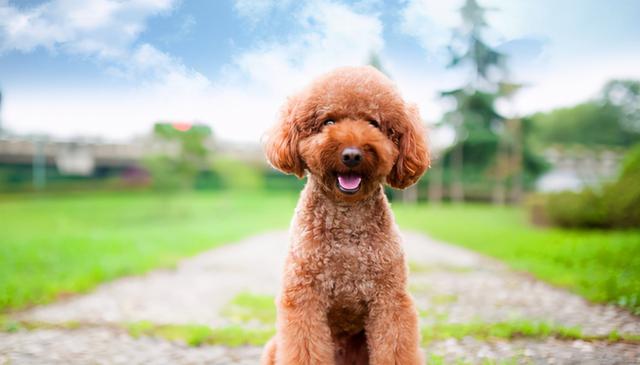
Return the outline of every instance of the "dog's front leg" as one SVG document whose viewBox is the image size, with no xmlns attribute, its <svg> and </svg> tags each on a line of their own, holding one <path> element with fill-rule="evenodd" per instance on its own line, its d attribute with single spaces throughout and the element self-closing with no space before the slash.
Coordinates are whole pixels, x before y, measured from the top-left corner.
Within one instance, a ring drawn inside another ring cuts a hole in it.
<svg viewBox="0 0 640 365">
<path fill-rule="evenodd" d="M 326 316 L 326 305 L 311 288 L 305 288 L 297 291 L 287 290 L 279 302 L 278 325 L 278 349 L 276 357 L 276 364 L 283 365 L 334 365 L 334 347 Z"/>
<path fill-rule="evenodd" d="M 384 295 L 378 298 L 371 304 L 369 317 L 365 328 L 367 337 L 371 365 L 414 365 L 423 364 L 422 355 L 419 345 L 420 339 L 418 317 L 413 301 L 409 294 L 405 292 L 400 292 L 389 295 Z"/>
</svg>

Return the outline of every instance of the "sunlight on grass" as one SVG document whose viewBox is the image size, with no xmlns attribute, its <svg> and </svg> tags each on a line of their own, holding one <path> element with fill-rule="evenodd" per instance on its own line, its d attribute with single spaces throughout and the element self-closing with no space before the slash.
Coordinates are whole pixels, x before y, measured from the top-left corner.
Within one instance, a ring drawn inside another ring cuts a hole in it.
<svg viewBox="0 0 640 365">
<path fill-rule="evenodd" d="M 241 292 L 234 297 L 222 310 L 222 315 L 235 322 L 243 322 L 258 321 L 264 324 L 271 324 L 275 323 L 276 315 L 276 309 L 274 301 L 274 296 L 257 294 L 246 292 Z"/>
<path fill-rule="evenodd" d="M 461 339 L 465 337 L 473 337 L 480 340 L 497 339 L 532 338 L 547 338 L 551 337 L 561 339 L 581 339 L 585 338 L 579 328 L 559 326 L 554 325 L 544 322 L 540 322 L 524 320 L 512 320 L 503 322 L 489 323 L 484 322 L 454 323 L 449 323 L 439 322 L 422 328 L 423 343 L 427 344 L 432 341 L 449 339 L 450 338 Z"/>
<path fill-rule="evenodd" d="M 542 340 L 548 338 L 554 338 L 560 340 L 568 340 L 601 341 L 612 343 L 622 342 L 640 344 L 640 335 L 620 333 L 615 331 L 602 335 L 583 335 L 579 328 L 554 325 L 546 322 L 523 320 L 518 319 L 494 323 L 490 322 L 475 321 L 466 323 L 452 323 L 440 321 L 422 327 L 423 344 L 428 345 L 433 342 L 441 341 L 453 338 L 458 340 L 467 337 L 472 337 L 482 341 L 489 341 L 497 339 L 509 340 L 519 338 L 526 338 Z M 237 324 L 216 328 L 198 324 L 157 324 L 147 321 L 140 321 L 117 326 L 123 329 L 134 338 L 149 337 L 184 343 L 190 346 L 219 345 L 234 347 L 247 345 L 262 346 L 276 333 L 274 325 L 262 326 L 245 326 Z M 17 320 L 4 316 L 0 316 L 0 332 L 28 331 L 46 329 L 54 329 L 75 330 L 87 327 L 94 328 L 96 324 L 86 324 L 75 322 L 58 323 L 54 324 L 50 323 Z"/>
<path fill-rule="evenodd" d="M 470 365 L 475 364 L 462 358 L 456 359 L 452 361 L 447 361 L 445 356 L 429 353 L 427 356 L 427 365 Z M 515 356 L 508 359 L 503 360 L 485 359 L 482 360 L 481 365 L 517 365 L 522 363 L 517 356 Z M 525 364 L 529 364 L 527 361 Z"/>
<path fill-rule="evenodd" d="M 155 325 L 150 322 L 142 321 L 128 325 L 128 331 L 131 336 L 137 338 L 143 336 L 163 338 L 167 340 L 174 341 L 183 342 L 191 346 L 212 345 L 223 345 L 231 347 L 236 347 L 246 345 L 260 346 L 266 343 L 275 333 L 275 329 L 269 328 L 247 328 L 240 326 L 229 326 L 218 328 L 212 328 L 202 325 Z"/>
<path fill-rule="evenodd" d="M 413 206 L 393 205 L 401 229 L 418 229 L 438 239 L 460 245 L 503 260 L 516 269 L 529 272 L 542 279 L 580 294 L 593 301 L 614 303 L 628 308 L 640 315 L 640 231 L 589 231 L 534 228 L 527 223 L 525 213 L 521 208 L 505 208 L 482 205 L 454 205 L 431 206 L 421 205 Z"/>
<path fill-rule="evenodd" d="M 24 196 L 0 200 L 0 216 L 3 220 L 0 235 L 0 311 L 49 302 L 60 296 L 87 291 L 102 282 L 126 275 L 140 274 L 157 267 L 171 267 L 180 259 L 263 231 L 286 228 L 293 212 L 296 196 L 262 192 L 227 192 L 223 193 L 188 193 L 169 196 L 149 193 L 114 193 L 72 194 L 55 197 Z"/>
</svg>

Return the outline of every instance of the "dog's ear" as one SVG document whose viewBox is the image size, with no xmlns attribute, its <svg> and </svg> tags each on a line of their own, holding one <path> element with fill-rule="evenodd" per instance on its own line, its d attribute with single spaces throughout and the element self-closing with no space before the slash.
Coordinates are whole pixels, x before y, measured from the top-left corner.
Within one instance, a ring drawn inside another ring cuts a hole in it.
<svg viewBox="0 0 640 365">
<path fill-rule="evenodd" d="M 397 137 L 398 151 L 399 152 L 397 160 L 386 180 L 389 185 L 398 189 L 403 189 L 414 184 L 428 168 L 430 163 L 430 159 L 426 141 L 426 130 L 421 121 L 418 109 L 415 105 L 407 105 L 399 122 L 399 126 L 395 132 L 399 134 Z"/>
<path fill-rule="evenodd" d="M 280 113 L 279 119 L 276 125 L 267 135 L 265 146 L 265 153 L 270 164 L 275 168 L 287 174 L 293 174 L 300 178 L 304 176 L 305 165 L 298 152 L 298 143 L 301 131 L 307 123 L 305 122 L 313 117 L 313 111 L 308 111 L 309 108 L 303 105 L 301 96 L 295 96 L 289 98 L 283 107 Z"/>
</svg>

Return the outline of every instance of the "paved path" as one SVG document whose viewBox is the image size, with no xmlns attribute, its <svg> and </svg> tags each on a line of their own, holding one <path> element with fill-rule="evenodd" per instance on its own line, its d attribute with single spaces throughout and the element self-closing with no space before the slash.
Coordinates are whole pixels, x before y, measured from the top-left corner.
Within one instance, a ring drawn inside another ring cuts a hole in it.
<svg viewBox="0 0 640 365">
<path fill-rule="evenodd" d="M 101 286 L 92 293 L 34 309 L 15 315 L 20 320 L 53 324 L 80 323 L 79 328 L 22 330 L 15 333 L 0 333 L 0 364 L 256 364 L 261 349 L 255 347 L 227 348 L 220 346 L 189 347 L 182 344 L 151 338 L 132 338 L 124 330 L 117 328 L 119 324 L 144 320 L 159 324 L 204 324 L 214 327 L 226 325 L 229 321 L 219 314 L 223 307 L 239 292 L 274 294 L 278 288 L 281 268 L 287 241 L 285 232 L 276 232 L 250 238 L 241 242 L 209 251 L 180 263 L 175 269 L 155 271 L 143 276 L 124 278 Z M 419 308 L 427 314 L 422 320 L 426 325 L 436 319 L 450 323 L 491 322 L 518 319 L 550 322 L 564 326 L 579 326 L 586 335 L 601 335 L 615 330 L 621 333 L 640 334 L 640 319 L 617 307 L 589 304 L 579 297 L 535 280 L 527 275 L 513 272 L 500 263 L 460 248 L 437 242 L 419 234 L 405 234 L 405 249 L 412 267 L 411 286 Z M 481 341 L 471 338 L 434 341 L 425 351 L 453 363 L 462 360 L 475 364 L 487 360 L 509 361 L 513 363 L 554 364 L 640 364 L 640 345 L 628 343 L 587 342 L 578 340 L 530 339 Z"/>
</svg>

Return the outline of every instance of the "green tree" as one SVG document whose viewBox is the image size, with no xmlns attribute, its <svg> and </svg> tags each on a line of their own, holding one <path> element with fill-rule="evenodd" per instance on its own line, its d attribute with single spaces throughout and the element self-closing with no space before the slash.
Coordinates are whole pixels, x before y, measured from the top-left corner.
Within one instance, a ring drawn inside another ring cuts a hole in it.
<svg viewBox="0 0 640 365">
<path fill-rule="evenodd" d="M 486 40 L 486 33 L 489 28 L 486 18 L 487 9 L 479 5 L 476 0 L 467 0 L 460 10 L 462 25 L 454 30 L 452 42 L 448 48 L 451 60 L 448 67 L 468 71 L 470 76 L 466 84 L 459 88 L 442 92 L 442 97 L 455 99 L 456 108 L 445 115 L 443 121 L 451 125 L 456 131 L 456 146 L 445 156 L 449 164 L 452 198 L 456 201 L 463 201 L 467 184 L 481 184 L 489 178 L 493 181 L 493 193 L 494 201 L 501 202 L 505 200 L 505 185 L 508 178 L 518 182 L 522 178 L 514 178 L 522 169 L 524 159 L 532 154 L 523 146 L 521 121 L 515 120 L 509 121 L 495 110 L 495 103 L 500 98 L 509 98 L 519 90 L 521 85 L 509 81 L 505 55 L 490 46 Z"/>
<path fill-rule="evenodd" d="M 209 151 L 205 144 L 207 140 L 211 135 L 211 130 L 208 126 L 177 123 L 157 123 L 154 127 L 154 134 L 157 138 L 176 145 L 178 149 L 178 153 L 154 156 L 147 159 L 144 163 L 153 178 L 153 185 L 157 190 L 172 191 L 193 188 L 195 180 L 199 172 L 208 168 L 209 162 Z"/>
<path fill-rule="evenodd" d="M 589 146 L 628 147 L 640 141 L 640 82 L 628 80 L 614 80 L 607 83 L 604 87 L 599 98 L 570 107 L 556 109 L 547 113 L 538 113 L 532 116 L 535 125 L 533 138 L 535 142 L 542 146 L 553 144 L 569 145 L 578 144 Z"/>
<path fill-rule="evenodd" d="M 620 114 L 619 119 L 621 129 L 636 134 L 640 134 L 640 81 L 634 80 L 612 80 L 603 87 L 602 98 L 604 105 L 617 108 Z"/>
</svg>

